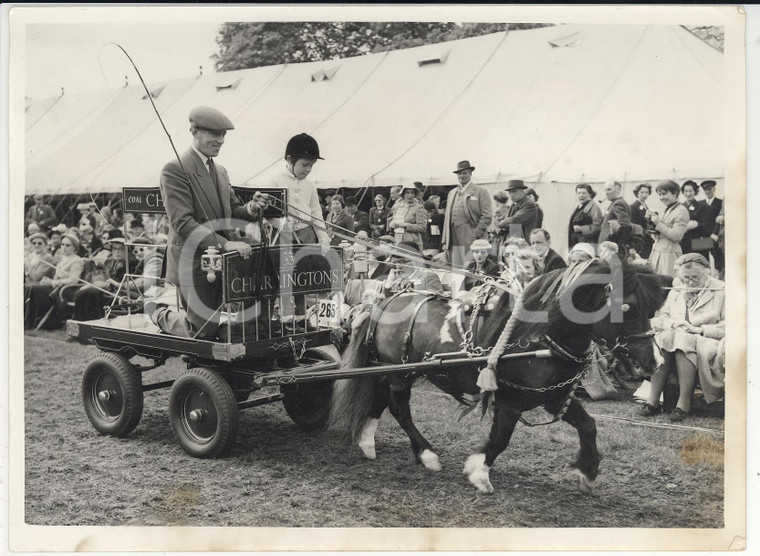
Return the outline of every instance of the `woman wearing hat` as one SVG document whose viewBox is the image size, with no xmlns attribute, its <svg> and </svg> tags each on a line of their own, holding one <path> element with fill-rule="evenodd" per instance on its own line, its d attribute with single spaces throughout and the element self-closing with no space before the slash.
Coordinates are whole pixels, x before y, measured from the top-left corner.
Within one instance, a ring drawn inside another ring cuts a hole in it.
<svg viewBox="0 0 760 556">
<path fill-rule="evenodd" d="M 443 286 L 437 274 L 425 268 L 423 262 L 405 257 L 404 252 L 421 257 L 421 248 L 415 241 L 402 241 L 396 247 L 398 254 L 391 256 L 390 265 L 395 267 L 391 270 L 384 284 L 384 290 L 386 294 L 400 291 L 408 285 L 416 291 L 428 291 L 442 296 L 444 292 Z"/>
<path fill-rule="evenodd" d="M 415 242 L 422 251 L 423 247 L 423 235 L 427 229 L 427 213 L 422 205 L 417 201 L 418 187 L 413 184 L 407 184 L 402 187 L 400 200 L 395 203 L 388 218 L 388 232 L 393 234 L 397 243 L 404 242 Z"/>
<path fill-rule="evenodd" d="M 568 253 L 567 260 L 569 265 L 588 261 L 595 258 L 596 254 L 593 246 L 588 243 L 580 242 L 573 246 Z"/>
<path fill-rule="evenodd" d="M 52 278 L 46 276 L 41 279 L 39 284 L 30 286 L 25 304 L 25 329 L 30 329 L 35 327 L 54 305 L 54 290 L 63 286 L 77 284 L 84 268 L 84 261 L 76 254 L 79 247 L 79 239 L 74 233 L 68 232 L 62 238 L 61 245 L 62 255 Z M 45 321 L 45 328 L 51 329 L 60 327 L 61 323 L 57 312 L 54 310 Z"/>
<path fill-rule="evenodd" d="M 31 251 L 26 251 L 24 261 L 25 285 L 39 284 L 43 277 L 52 277 L 55 272 L 55 265 L 53 257 L 49 251 L 48 246 L 48 238 L 42 232 L 38 232 L 31 235 L 29 239 Z"/>
<path fill-rule="evenodd" d="M 377 239 L 381 236 L 385 235 L 387 220 L 389 214 L 389 210 L 386 206 L 386 199 L 381 193 L 374 196 L 374 202 L 375 206 L 370 209 L 369 218 L 369 223 L 371 230 L 371 235 L 372 239 Z"/>
<path fill-rule="evenodd" d="M 672 289 L 663 306 L 651 321 L 652 328 L 656 331 L 654 339 L 665 361 L 652 373 L 650 392 L 647 400 L 640 412 L 642 416 L 654 416 L 660 413 L 659 401 L 669 375 L 673 372 L 677 373 L 679 385 L 678 403 L 669 416 L 669 420 L 675 422 L 684 420 L 690 412 L 691 402 L 697 376 L 706 401 L 711 403 L 719 400 L 723 394 L 724 371 L 723 366 L 725 326 L 725 284 L 710 276 L 709 262 L 701 254 L 693 253 L 680 256 L 675 263 L 677 277 L 681 283 Z"/>
<path fill-rule="evenodd" d="M 466 269 L 468 271 L 496 278 L 500 275 L 501 270 L 496 260 L 490 254 L 493 247 L 486 239 L 477 239 L 470 245 L 470 251 L 472 255 L 472 260 L 467 264 Z M 481 285 L 484 282 L 468 276 L 464 278 L 462 289 L 466 291 L 470 290 L 474 287 Z"/>
</svg>

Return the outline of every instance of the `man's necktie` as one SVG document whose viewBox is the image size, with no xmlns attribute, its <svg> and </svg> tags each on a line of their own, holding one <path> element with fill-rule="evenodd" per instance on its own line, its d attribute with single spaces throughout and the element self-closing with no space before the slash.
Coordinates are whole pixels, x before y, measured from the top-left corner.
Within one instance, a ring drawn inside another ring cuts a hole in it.
<svg viewBox="0 0 760 556">
<path fill-rule="evenodd" d="M 208 164 L 209 173 L 215 186 L 218 191 L 218 182 L 216 170 L 213 158 L 208 158 L 207 164 Z"/>
</svg>

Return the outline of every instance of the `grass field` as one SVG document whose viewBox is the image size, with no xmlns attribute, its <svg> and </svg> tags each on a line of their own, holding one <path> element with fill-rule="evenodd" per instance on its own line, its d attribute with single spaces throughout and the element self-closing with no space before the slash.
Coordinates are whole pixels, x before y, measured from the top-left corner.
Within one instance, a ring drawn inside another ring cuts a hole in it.
<svg viewBox="0 0 760 556">
<path fill-rule="evenodd" d="M 377 434 L 377 461 L 365 461 L 357 447 L 345 446 L 331 432 L 305 433 L 290 421 L 280 403 L 242 411 L 237 444 L 225 459 L 203 460 L 189 457 L 174 440 L 168 416 L 168 389 L 146 392 L 143 418 L 136 430 L 124 439 L 99 436 L 84 415 L 79 384 L 86 360 L 98 352 L 95 347 L 66 342 L 64 331 L 29 333 L 25 337 L 25 522 L 38 525 L 157 525 L 327 527 L 666 527 L 712 528 L 723 526 L 723 434 L 645 427 L 604 417 L 617 416 L 643 421 L 635 416 L 637 405 L 630 401 L 585 402 L 586 408 L 597 417 L 599 447 L 602 457 L 598 486 L 592 495 L 581 495 L 568 468 L 578 448 L 577 433 L 565 423 L 531 429 L 519 424 L 507 450 L 497 461 L 490 476 L 497 493 L 490 496 L 478 494 L 462 473 L 463 460 L 485 439 L 489 425 L 472 414 L 456 423 L 454 402 L 424 381 L 413 389 L 412 407 L 417 425 L 438 450 L 444 470 L 436 474 L 415 463 L 405 434 L 386 411 Z M 173 359 L 164 368 L 146 374 L 146 382 L 171 379 L 184 363 Z M 723 419 L 708 416 L 690 418 L 685 424 L 722 431 Z M 548 414 L 539 409 L 526 415 L 531 421 L 545 420 Z"/>
</svg>

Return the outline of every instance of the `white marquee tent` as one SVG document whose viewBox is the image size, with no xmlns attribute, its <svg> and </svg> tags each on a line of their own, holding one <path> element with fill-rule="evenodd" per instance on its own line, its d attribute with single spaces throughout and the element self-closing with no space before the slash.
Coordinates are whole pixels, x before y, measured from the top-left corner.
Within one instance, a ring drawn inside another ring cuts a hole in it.
<svg viewBox="0 0 760 556">
<path fill-rule="evenodd" d="M 237 128 L 228 134 L 220 159 L 235 184 L 262 185 L 280 168 L 285 143 L 291 135 L 304 131 L 317 137 L 325 160 L 311 174 L 318 187 L 376 187 L 421 180 L 425 185 L 453 185 L 456 162 L 468 158 L 476 168 L 474 181 L 494 191 L 514 177 L 536 185 L 548 230 L 561 238 L 574 200 L 573 183 L 614 179 L 628 184 L 666 179 L 715 179 L 722 185 L 724 152 L 723 55 L 681 27 L 648 25 L 565 25 L 495 34 L 408 49 L 337 60 L 255 68 L 149 85 L 154 101 L 180 151 L 188 147 L 187 114 L 196 105 L 212 105 L 229 115 Z M 161 167 L 174 155 L 141 85 L 115 90 L 26 102 L 26 192 L 55 194 L 115 192 L 126 186 L 157 186 Z"/>
</svg>

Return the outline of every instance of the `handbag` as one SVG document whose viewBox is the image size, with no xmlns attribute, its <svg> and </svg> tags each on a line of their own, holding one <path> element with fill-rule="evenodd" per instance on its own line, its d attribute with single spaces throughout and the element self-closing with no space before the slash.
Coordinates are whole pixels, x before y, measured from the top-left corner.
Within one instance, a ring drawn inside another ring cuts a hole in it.
<svg viewBox="0 0 760 556">
<path fill-rule="evenodd" d="M 700 251 L 708 251 L 714 249 L 714 240 L 710 237 L 704 237 L 700 238 L 695 238 L 691 239 L 691 252 Z"/>
</svg>

